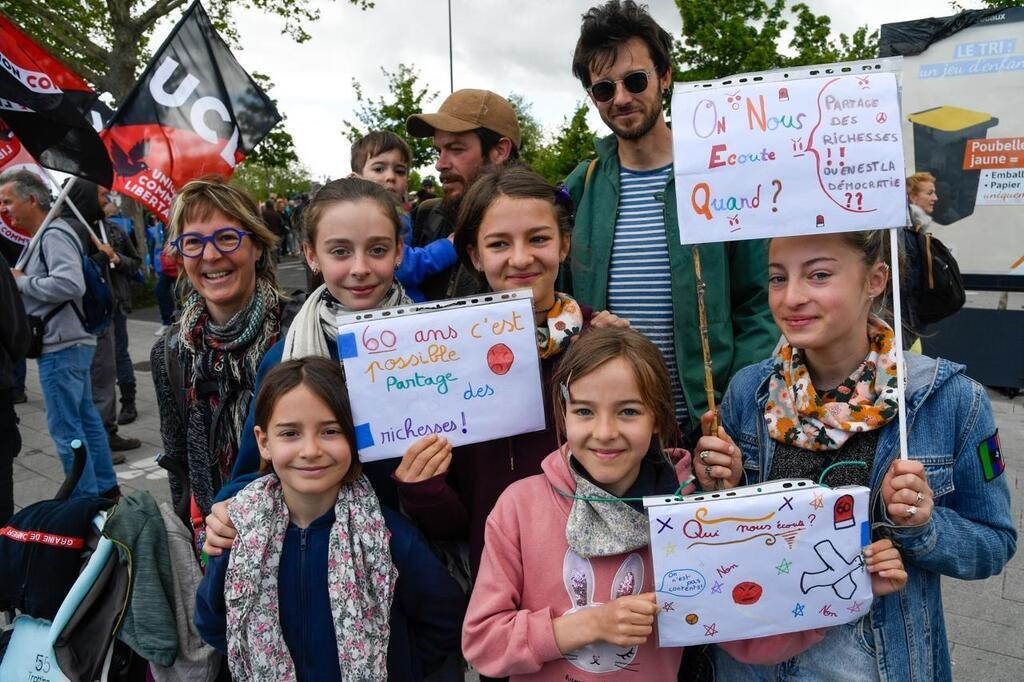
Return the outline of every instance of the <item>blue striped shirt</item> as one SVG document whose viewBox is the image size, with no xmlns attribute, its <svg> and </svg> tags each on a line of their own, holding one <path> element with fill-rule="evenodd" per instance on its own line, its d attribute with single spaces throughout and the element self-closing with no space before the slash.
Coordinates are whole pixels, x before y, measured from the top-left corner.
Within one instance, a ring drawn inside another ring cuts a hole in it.
<svg viewBox="0 0 1024 682">
<path fill-rule="evenodd" d="M 670 266 L 664 212 L 664 200 L 655 198 L 656 193 L 662 193 L 672 175 L 672 164 L 648 171 L 636 171 L 624 168 L 619 171 L 621 188 L 612 248 L 607 295 L 609 312 L 629 321 L 632 327 L 646 336 L 659 348 L 668 366 L 677 421 L 684 425 L 687 411 L 680 383 L 674 344 L 673 309 Z"/>
</svg>

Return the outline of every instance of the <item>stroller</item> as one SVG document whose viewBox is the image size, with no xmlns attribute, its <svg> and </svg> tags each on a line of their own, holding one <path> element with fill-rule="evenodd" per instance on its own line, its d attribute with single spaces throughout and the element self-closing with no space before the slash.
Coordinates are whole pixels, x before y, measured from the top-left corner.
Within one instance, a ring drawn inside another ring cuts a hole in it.
<svg viewBox="0 0 1024 682">
<path fill-rule="evenodd" d="M 0 589 L 0 609 L 5 609 L 13 620 L 0 639 L 0 680 L 16 682 L 56 682 L 62 680 L 133 682 L 146 680 L 147 663 L 116 637 L 129 603 L 132 579 L 121 566 L 114 543 L 102 534 L 112 502 L 103 498 L 70 498 L 86 464 L 86 449 L 77 439 L 71 443 L 74 454 L 73 468 L 53 500 L 38 502 L 18 512 L 0 532 L 0 566 L 5 572 Z"/>
</svg>

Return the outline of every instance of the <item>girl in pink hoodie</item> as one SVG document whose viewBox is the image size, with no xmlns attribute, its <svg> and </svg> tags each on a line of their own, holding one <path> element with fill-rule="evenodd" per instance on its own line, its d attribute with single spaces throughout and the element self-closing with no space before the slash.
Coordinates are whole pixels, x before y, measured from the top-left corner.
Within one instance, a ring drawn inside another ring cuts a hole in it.
<svg viewBox="0 0 1024 682">
<path fill-rule="evenodd" d="M 555 416 L 567 442 L 542 462 L 543 473 L 514 483 L 503 493 L 487 520 L 482 560 L 463 629 L 463 654 L 483 675 L 528 680 L 605 680 L 619 676 L 625 679 L 652 681 L 676 679 L 682 652 L 681 648 L 659 648 L 652 632 L 659 607 L 654 593 L 647 520 L 642 508 L 642 496 L 690 492 L 690 453 L 663 447 L 677 435 L 668 372 L 660 353 L 650 341 L 632 330 L 596 329 L 573 343 L 553 377 Z M 801 649 L 820 638 L 816 633 L 802 633 L 736 644 L 773 657 Z"/>
</svg>

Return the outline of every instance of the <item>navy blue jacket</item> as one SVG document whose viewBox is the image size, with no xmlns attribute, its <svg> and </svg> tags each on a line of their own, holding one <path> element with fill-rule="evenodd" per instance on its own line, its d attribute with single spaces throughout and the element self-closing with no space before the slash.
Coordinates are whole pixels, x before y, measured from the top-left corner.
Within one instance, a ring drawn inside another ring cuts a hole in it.
<svg viewBox="0 0 1024 682">
<path fill-rule="evenodd" d="M 419 532 L 398 513 L 382 507 L 385 523 L 391 532 L 390 549 L 398 575 L 390 618 L 390 636 L 387 659 L 389 681 L 419 681 L 438 668 L 448 654 L 458 650 L 466 599 L 458 586 L 428 547 Z M 333 508 L 305 529 L 289 524 L 282 551 L 278 580 L 281 621 L 284 638 L 295 665 L 298 680 L 341 680 L 341 674 L 337 656 L 337 644 L 328 595 L 327 567 L 329 535 L 335 517 Z M 202 639 L 223 653 L 227 648 L 224 584 L 229 551 L 218 557 L 211 557 L 197 594 L 194 622 Z"/>
</svg>

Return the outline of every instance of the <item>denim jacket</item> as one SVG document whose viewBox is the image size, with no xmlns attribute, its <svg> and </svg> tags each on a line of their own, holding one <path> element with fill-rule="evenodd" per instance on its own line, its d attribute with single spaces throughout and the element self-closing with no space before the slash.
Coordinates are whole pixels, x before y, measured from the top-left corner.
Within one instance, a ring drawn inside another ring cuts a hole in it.
<svg viewBox="0 0 1024 682">
<path fill-rule="evenodd" d="M 871 629 L 864 628 L 864 646 L 876 656 L 880 680 L 952 680 L 940 589 L 940 575 L 969 580 L 983 579 L 999 572 L 1016 551 L 1016 539 L 1008 488 L 1002 475 L 986 483 L 977 447 L 997 432 L 985 390 L 963 373 L 964 366 L 908 353 L 906 401 L 909 456 L 923 462 L 935 505 L 930 521 L 918 527 L 898 527 L 890 522 L 879 499 L 880 483 L 893 460 L 899 457 L 899 426 L 894 420 L 880 430 L 871 476 L 873 528 L 899 546 L 909 578 L 904 590 L 875 600 L 871 609 Z M 776 443 L 769 438 L 764 416 L 772 358 L 740 370 L 732 380 L 721 405 L 721 424 L 741 448 L 746 484 L 761 482 L 770 470 Z"/>
</svg>

